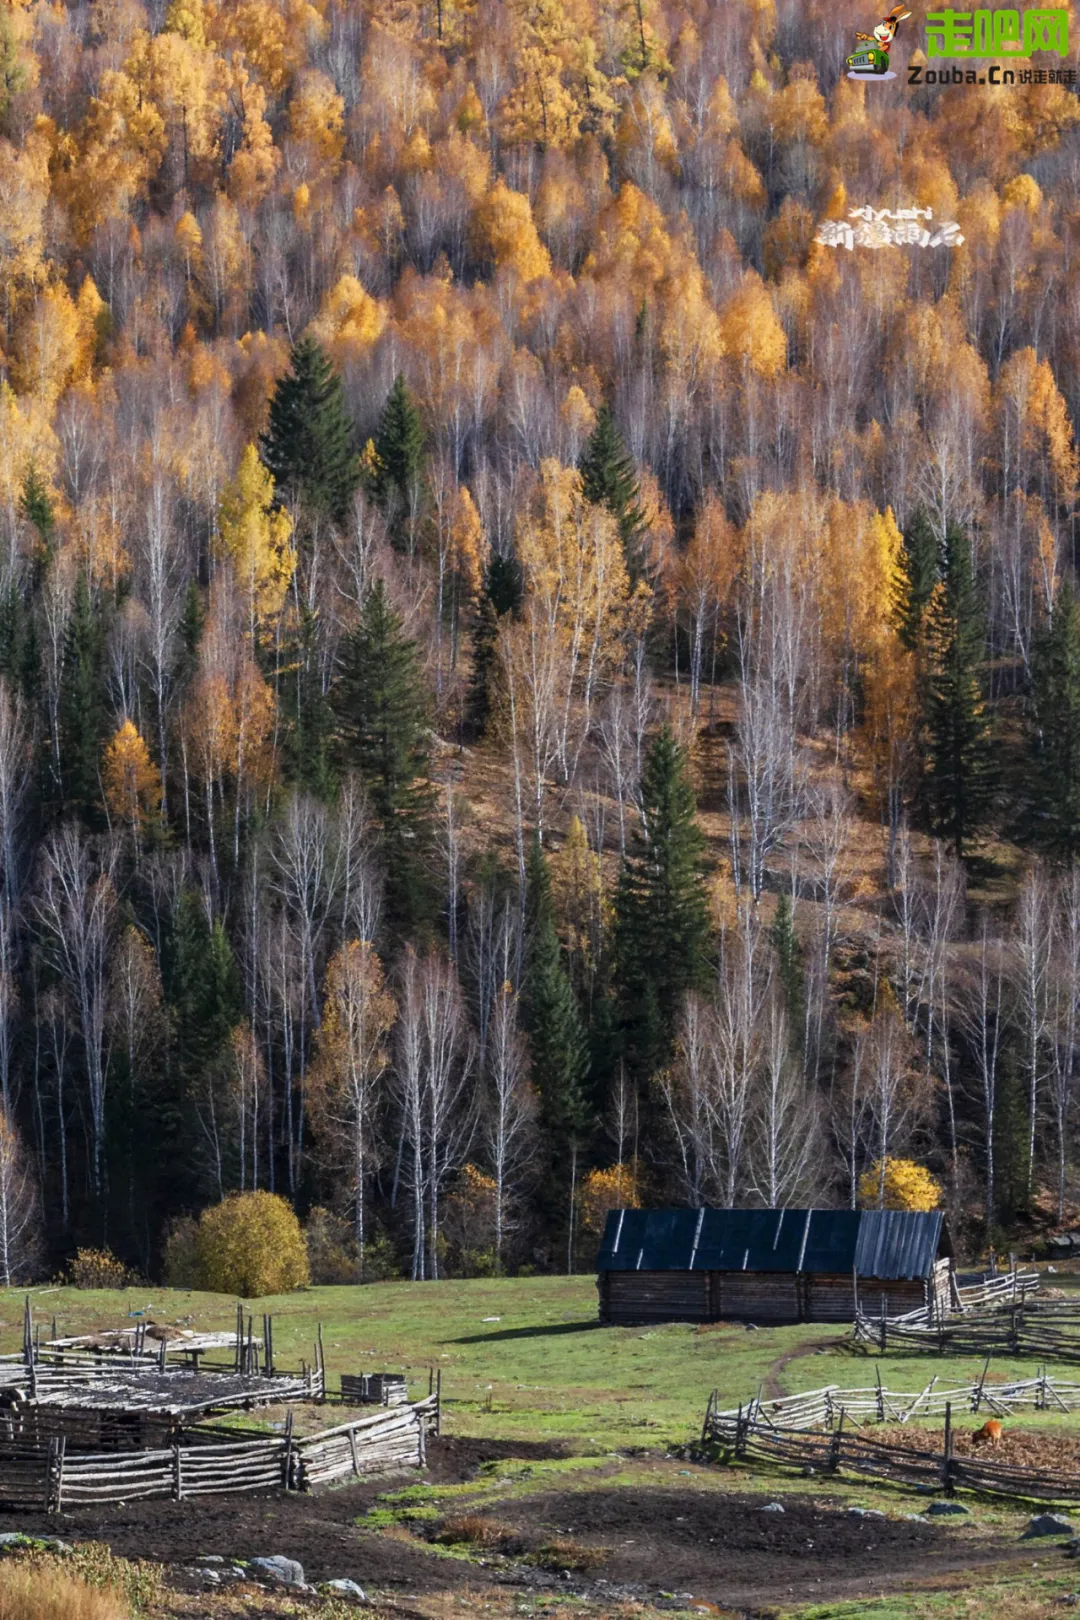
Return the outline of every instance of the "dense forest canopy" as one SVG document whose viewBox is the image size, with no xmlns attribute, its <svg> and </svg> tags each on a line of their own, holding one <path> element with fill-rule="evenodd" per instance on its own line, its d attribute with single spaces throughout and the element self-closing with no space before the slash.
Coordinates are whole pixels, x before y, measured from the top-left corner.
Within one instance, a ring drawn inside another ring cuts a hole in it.
<svg viewBox="0 0 1080 1620">
<path fill-rule="evenodd" d="M 1080 1016 L 1080 614 L 1075 585 L 1080 391 L 1080 102 L 1053 54 L 1015 83 L 912 87 L 904 69 L 927 48 L 920 14 L 900 24 L 889 79 L 857 83 L 843 66 L 875 8 L 806 0 L 8 0 L 0 18 L 0 1266 L 4 1282 L 97 1245 L 152 1273 L 188 1218 L 237 1189 L 283 1193 L 306 1221 L 317 1275 L 587 1265 L 605 1208 L 624 1201 L 845 1202 L 917 1182 L 897 1162 L 926 1166 L 973 1242 L 1036 1213 L 1062 1218 L 1073 1200 Z M 861 207 L 925 211 L 958 227 L 943 244 L 830 247 L 822 226 Z"/>
</svg>

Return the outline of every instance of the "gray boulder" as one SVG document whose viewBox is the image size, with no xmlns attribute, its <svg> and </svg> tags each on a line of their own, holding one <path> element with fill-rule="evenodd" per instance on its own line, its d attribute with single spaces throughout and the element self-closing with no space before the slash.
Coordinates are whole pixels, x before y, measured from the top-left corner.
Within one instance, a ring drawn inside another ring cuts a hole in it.
<svg viewBox="0 0 1080 1620">
<path fill-rule="evenodd" d="M 1058 1515 L 1045 1513 L 1032 1517 L 1022 1534 L 1021 1539 L 1029 1539 L 1059 1536 L 1072 1536 L 1073 1526 L 1068 1520 Z"/>
<path fill-rule="evenodd" d="M 289 1587 L 302 1587 L 306 1584 L 303 1567 L 299 1562 L 280 1555 L 273 1555 L 266 1557 L 255 1558 L 249 1561 L 248 1569 L 259 1578 Z"/>
<path fill-rule="evenodd" d="M 970 1509 L 957 1502 L 948 1500 L 932 1502 L 925 1511 L 926 1516 L 959 1516 L 968 1514 Z"/>
<path fill-rule="evenodd" d="M 366 1594 L 361 1586 L 353 1580 L 346 1578 L 338 1578 L 322 1584 L 320 1589 L 330 1595 L 349 1597 L 361 1602 L 367 1602 Z"/>
</svg>

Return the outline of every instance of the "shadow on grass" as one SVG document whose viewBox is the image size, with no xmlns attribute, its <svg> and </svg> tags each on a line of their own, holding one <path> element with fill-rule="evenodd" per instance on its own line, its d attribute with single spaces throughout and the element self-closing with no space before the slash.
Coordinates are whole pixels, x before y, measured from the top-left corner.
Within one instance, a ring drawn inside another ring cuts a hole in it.
<svg viewBox="0 0 1080 1620">
<path fill-rule="evenodd" d="M 595 1318 L 580 1321 L 550 1325 L 501 1330 L 478 1335 L 470 1335 L 441 1341 L 445 1343 L 460 1344 L 495 1343 L 527 1338 L 557 1336 L 594 1330 L 605 1325 Z"/>
</svg>

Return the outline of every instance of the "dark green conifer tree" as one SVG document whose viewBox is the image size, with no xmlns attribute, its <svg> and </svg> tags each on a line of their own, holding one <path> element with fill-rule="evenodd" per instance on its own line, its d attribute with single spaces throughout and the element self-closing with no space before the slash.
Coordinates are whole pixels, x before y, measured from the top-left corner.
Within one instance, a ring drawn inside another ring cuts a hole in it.
<svg viewBox="0 0 1080 1620">
<path fill-rule="evenodd" d="M 804 1034 L 805 988 L 801 946 L 795 933 L 791 900 L 787 891 L 781 891 L 769 936 L 777 957 L 778 975 L 784 998 L 790 1043 L 793 1048 L 801 1048 Z"/>
<path fill-rule="evenodd" d="M 419 485 L 425 457 L 425 436 L 420 415 L 403 376 L 398 373 L 384 404 L 374 438 L 375 461 L 370 480 L 371 491 L 391 520 L 408 508 Z"/>
<path fill-rule="evenodd" d="M 896 621 L 902 643 L 910 650 L 915 650 L 921 643 L 925 617 L 936 584 L 940 576 L 941 558 L 938 539 L 923 509 L 918 508 L 903 532 L 903 545 L 900 555 L 900 578 L 895 607 Z"/>
<path fill-rule="evenodd" d="M 950 525 L 946 532 L 941 581 L 933 593 L 926 618 L 929 654 L 926 698 L 927 796 L 934 831 L 951 841 L 958 857 L 962 857 L 972 838 L 986 822 L 992 794 L 990 730 L 980 677 L 985 653 L 985 619 L 974 575 L 969 537 L 960 526 Z"/>
<path fill-rule="evenodd" d="M 1029 731 L 1027 798 L 1035 841 L 1051 855 L 1070 862 L 1080 856 L 1080 605 L 1070 582 L 1065 582 L 1058 591 L 1051 620 L 1038 635 L 1033 649 L 1031 719 Z"/>
<path fill-rule="evenodd" d="M 633 462 L 620 433 L 610 406 L 605 401 L 599 409 L 594 429 L 580 459 L 579 465 L 585 497 L 594 504 L 607 506 L 617 520 L 628 567 L 635 578 L 641 571 L 641 546 L 645 525 L 640 502 L 640 490 Z"/>
<path fill-rule="evenodd" d="M 615 966 L 623 1051 L 628 1073 L 643 1082 L 668 1061 L 681 999 L 686 991 L 703 985 L 708 975 L 708 919 L 701 863 L 703 840 L 695 819 L 696 805 L 685 754 L 666 725 L 655 738 L 647 756 L 642 783 L 644 828 L 635 831 L 616 897 Z"/>
<path fill-rule="evenodd" d="M 471 634 L 472 648 L 472 669 L 466 703 L 466 716 L 471 735 L 478 739 L 483 737 L 490 716 L 491 702 L 491 686 L 495 663 L 500 620 L 506 615 L 517 616 L 520 611 L 522 598 L 522 584 L 520 568 L 515 559 L 494 555 L 485 574 L 485 585 Z"/>
<path fill-rule="evenodd" d="M 78 574 L 71 615 L 67 624 L 58 708 L 59 729 L 57 759 L 60 775 L 61 808 L 74 812 L 95 825 L 101 813 L 100 760 L 104 741 L 103 662 L 104 629 L 100 612 L 96 609 L 84 574 Z"/>
<path fill-rule="evenodd" d="M 268 429 L 261 442 L 262 460 L 275 479 L 277 497 L 283 501 L 294 501 L 310 513 L 343 523 L 359 480 L 359 463 L 354 444 L 354 426 L 349 414 L 341 381 L 323 350 L 313 338 L 304 337 L 291 350 L 289 371 L 278 380 L 270 405 Z"/>
<path fill-rule="evenodd" d="M 589 1056 L 587 1037 L 555 927 L 546 862 L 538 841 L 534 841 L 528 857 L 526 924 L 525 1021 L 531 1060 L 531 1075 L 540 1100 L 540 1118 L 544 1142 L 545 1172 L 541 1181 L 540 1199 L 549 1225 L 571 1239 L 573 1222 L 572 1200 L 579 1174 L 579 1161 L 586 1139 L 590 1116 L 586 1087 Z"/>
<path fill-rule="evenodd" d="M 416 645 L 404 632 L 402 621 L 389 603 L 382 580 L 370 591 L 358 624 L 344 643 L 335 702 L 340 760 L 346 766 L 358 769 L 380 829 L 385 872 L 388 921 L 407 934 L 431 921 L 434 899 L 430 867 L 433 838 L 432 818 L 434 795 L 429 778 L 426 730 L 430 705 L 418 663 Z"/>
<path fill-rule="evenodd" d="M 20 512 L 24 519 L 34 527 L 47 554 L 50 550 L 55 531 L 56 522 L 54 505 L 47 486 L 40 474 L 35 461 L 31 460 L 24 478 L 20 500 Z"/>
</svg>

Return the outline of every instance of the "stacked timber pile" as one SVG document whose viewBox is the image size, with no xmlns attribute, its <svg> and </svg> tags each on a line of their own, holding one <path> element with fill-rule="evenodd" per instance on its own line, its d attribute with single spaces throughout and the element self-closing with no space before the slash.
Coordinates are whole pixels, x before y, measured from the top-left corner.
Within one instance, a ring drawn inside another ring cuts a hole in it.
<svg viewBox="0 0 1080 1620">
<path fill-rule="evenodd" d="M 1044 1298 L 1029 1294 L 1013 1300 L 1002 1300 L 935 1320 L 927 1312 L 915 1311 L 903 1316 L 857 1316 L 853 1328 L 854 1343 L 882 1352 L 929 1351 L 936 1354 L 991 1355 L 1011 1354 L 1051 1361 L 1080 1361 L 1080 1300 Z"/>
</svg>

